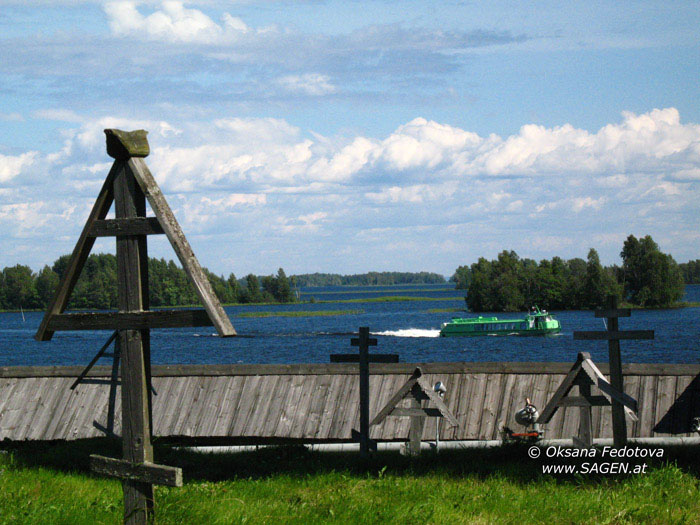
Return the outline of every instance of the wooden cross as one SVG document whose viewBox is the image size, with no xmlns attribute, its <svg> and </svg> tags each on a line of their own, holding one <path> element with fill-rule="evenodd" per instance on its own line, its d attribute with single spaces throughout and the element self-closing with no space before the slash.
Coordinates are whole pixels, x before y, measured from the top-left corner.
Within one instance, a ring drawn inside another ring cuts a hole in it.
<svg viewBox="0 0 700 525">
<path fill-rule="evenodd" d="M 607 331 L 577 331 L 573 333 L 574 340 L 607 340 L 609 352 L 610 383 L 615 390 L 624 393 L 621 355 L 619 340 L 645 340 L 654 339 L 654 330 L 641 330 L 619 331 L 618 317 L 631 317 L 630 309 L 617 309 L 617 296 L 609 295 L 606 309 L 599 309 L 595 311 L 595 318 L 607 318 Z M 623 447 L 627 441 L 627 429 L 623 404 L 613 398 L 612 405 L 613 439 L 615 447 Z"/>
<path fill-rule="evenodd" d="M 575 445 L 588 448 L 592 445 L 591 419 L 593 406 L 607 406 L 613 403 L 619 403 L 623 408 L 623 413 L 636 422 L 637 401 L 612 385 L 604 376 L 593 362 L 589 353 L 578 353 L 578 358 L 571 369 L 539 416 L 537 422 L 544 424 L 549 422 L 559 407 L 580 407 L 580 423 L 579 436 L 572 438 Z M 579 392 L 578 396 L 567 395 L 574 386 L 578 386 Z M 600 391 L 601 395 L 592 395 L 590 386 L 594 386 Z"/>
<path fill-rule="evenodd" d="M 58 330 L 114 330 L 121 366 L 122 430 L 123 460 L 93 456 L 93 466 L 99 472 L 123 479 L 124 507 L 124 523 L 145 524 L 153 520 L 153 482 L 179 486 L 183 482 L 180 469 L 153 464 L 150 339 L 150 328 L 214 325 L 220 336 L 232 336 L 236 334 L 169 206 L 143 159 L 150 152 L 145 130 L 128 132 L 108 128 L 106 132 L 107 152 L 115 160 L 76 245 L 63 277 L 35 336 L 38 341 L 49 341 Z M 149 311 L 147 235 L 165 233 L 204 306 L 204 310 L 169 310 Z M 96 237 L 116 236 L 118 312 L 77 314 L 63 314 Z M 113 202 L 115 211 L 115 219 L 105 219 Z M 156 216 L 146 217 L 146 200 Z M 105 346 L 90 366 L 104 353 Z"/>
<path fill-rule="evenodd" d="M 359 439 L 361 454 L 368 454 L 371 446 L 376 450 L 376 443 L 371 442 L 369 438 L 369 363 L 395 363 L 399 361 L 398 354 L 369 354 L 369 346 L 377 346 L 377 338 L 369 338 L 369 327 L 359 327 L 359 337 L 351 339 L 351 346 L 359 346 L 359 354 L 330 354 L 330 360 L 334 363 L 359 363 L 360 399 L 360 430 L 359 434 L 353 433 L 353 437 Z"/>
<path fill-rule="evenodd" d="M 394 395 L 378 413 L 369 425 L 380 424 L 387 416 L 406 416 L 411 418 L 408 451 L 410 455 L 419 455 L 422 436 L 426 417 L 444 417 L 454 426 L 458 426 L 458 421 L 438 394 L 425 380 L 421 369 L 417 367 L 409 379 Z M 410 408 L 397 407 L 403 399 L 410 399 Z M 427 408 L 423 406 L 423 401 L 432 401 L 436 408 Z"/>
</svg>

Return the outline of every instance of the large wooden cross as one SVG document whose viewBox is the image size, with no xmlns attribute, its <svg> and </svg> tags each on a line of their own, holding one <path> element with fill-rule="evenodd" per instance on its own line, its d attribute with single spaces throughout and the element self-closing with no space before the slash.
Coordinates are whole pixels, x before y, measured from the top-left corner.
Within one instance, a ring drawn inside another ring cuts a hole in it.
<svg viewBox="0 0 700 525">
<path fill-rule="evenodd" d="M 369 338 L 369 327 L 359 327 L 359 337 L 351 339 L 351 345 L 359 347 L 359 354 L 331 354 L 330 357 L 331 362 L 338 363 L 359 363 L 359 370 L 360 418 L 360 431 L 355 437 L 359 438 L 361 452 L 365 455 L 369 453 L 370 447 L 375 448 L 376 444 L 372 443 L 369 437 L 369 403 L 370 399 L 369 395 L 369 363 L 395 363 L 399 361 L 398 354 L 369 354 L 369 346 L 377 346 L 377 338 Z"/>
<path fill-rule="evenodd" d="M 117 330 L 116 342 L 121 360 L 122 428 L 123 460 L 93 456 L 92 463 L 96 471 L 121 478 L 123 482 L 125 523 L 144 524 L 153 519 L 153 482 L 179 486 L 183 482 L 180 469 L 153 464 L 151 391 L 150 328 L 157 328 L 213 325 L 221 336 L 235 336 L 235 332 L 161 191 L 143 159 L 150 151 L 144 130 L 129 132 L 113 129 L 106 129 L 107 153 L 115 159 L 76 245 L 59 286 L 35 336 L 38 341 L 49 341 L 57 330 Z M 151 311 L 149 307 L 147 235 L 165 233 L 206 310 L 167 310 Z M 64 314 L 71 294 L 97 237 L 116 236 L 118 312 Z M 156 216 L 146 217 L 146 200 Z M 115 219 L 106 219 L 113 202 Z"/>
<path fill-rule="evenodd" d="M 645 340 L 654 339 L 654 330 L 639 330 L 619 331 L 618 317 L 631 317 L 630 309 L 617 309 L 617 296 L 609 295 L 607 301 L 607 308 L 595 310 L 595 318 L 607 318 L 607 331 L 575 331 L 572 336 L 576 340 L 608 340 L 610 376 L 610 382 L 613 388 L 619 392 L 624 393 L 621 355 L 620 346 L 620 340 Z M 613 439 L 615 447 L 623 447 L 627 441 L 627 430 L 624 406 L 619 400 L 612 398 Z"/>
</svg>

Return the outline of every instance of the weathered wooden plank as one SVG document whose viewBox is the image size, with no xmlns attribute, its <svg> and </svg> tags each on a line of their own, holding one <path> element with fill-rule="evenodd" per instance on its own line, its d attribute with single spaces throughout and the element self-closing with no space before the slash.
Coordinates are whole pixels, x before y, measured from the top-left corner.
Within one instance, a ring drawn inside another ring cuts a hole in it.
<svg viewBox="0 0 700 525">
<path fill-rule="evenodd" d="M 184 269 L 193 285 L 198 296 L 220 336 L 225 337 L 237 335 L 235 330 L 220 304 L 189 243 L 185 237 L 171 209 L 147 166 L 141 158 L 130 158 L 127 164 L 137 181 L 150 204 Z"/>
<path fill-rule="evenodd" d="M 114 196 L 113 191 L 113 180 L 116 174 L 123 169 L 123 162 L 117 160 L 112 166 L 94 204 L 89 216 L 69 260 L 65 271 L 54 296 L 46 311 L 34 338 L 39 341 L 49 341 L 54 333 L 47 327 L 52 316 L 63 312 L 66 306 L 83 267 L 95 242 L 95 238 L 89 236 L 89 231 L 93 222 L 105 218 L 112 204 Z"/>
<path fill-rule="evenodd" d="M 474 374 L 470 376 L 473 383 L 469 390 L 469 397 L 464 399 L 464 405 L 461 401 L 459 406 L 464 406 L 463 411 L 464 417 L 461 419 L 458 411 L 457 417 L 463 421 L 461 433 L 455 434 L 455 439 L 478 439 L 483 411 L 484 401 L 487 390 L 487 384 L 488 374 L 481 373 L 479 374 Z"/>
<path fill-rule="evenodd" d="M 573 336 L 574 340 L 647 340 L 654 339 L 654 330 L 628 330 L 624 331 L 614 330 L 609 330 L 607 331 L 574 331 Z"/>
<path fill-rule="evenodd" d="M 227 436 L 229 427 L 230 429 L 234 422 L 236 409 L 242 394 L 246 376 L 237 376 L 231 378 L 227 381 L 221 405 L 221 409 L 217 415 L 213 433 L 214 436 Z"/>
<path fill-rule="evenodd" d="M 562 407 L 582 407 L 605 406 L 610 405 L 608 398 L 604 396 L 567 396 L 560 401 L 559 406 Z"/>
<path fill-rule="evenodd" d="M 655 426 L 666 416 L 675 399 L 676 377 L 668 376 L 670 377 L 662 377 L 658 378 L 656 398 L 655 421 Z M 656 430 L 654 434 L 658 434 Z"/>
<path fill-rule="evenodd" d="M 305 379 L 301 395 L 296 407 L 292 424 L 289 433 L 289 437 L 296 438 L 300 438 L 304 437 L 304 428 L 306 416 L 318 381 L 320 376 L 310 376 Z"/>
<path fill-rule="evenodd" d="M 182 471 L 180 468 L 160 465 L 150 462 L 134 463 L 129 461 L 95 455 L 90 455 L 91 470 L 100 474 L 112 477 L 145 483 L 181 487 L 183 483 L 182 478 Z"/>
<path fill-rule="evenodd" d="M 338 375 L 327 375 L 330 379 L 327 394 L 325 398 L 319 423 L 314 437 L 317 439 L 328 439 L 331 426 L 334 419 L 341 399 L 346 394 L 342 390 L 342 383 L 344 376 Z M 280 379 L 286 379 L 282 375 Z"/>
<path fill-rule="evenodd" d="M 657 384 L 658 378 L 655 376 L 642 377 L 640 388 L 640 395 L 638 411 L 639 427 L 638 437 L 653 437 L 652 429 L 655 423 L 655 414 L 656 402 Z"/>
<path fill-rule="evenodd" d="M 294 420 L 294 416 L 304 389 L 305 379 L 303 376 L 292 376 L 292 380 L 289 389 L 280 418 L 279 422 L 275 430 L 275 437 L 285 437 L 289 436 Z"/>
<path fill-rule="evenodd" d="M 319 375 L 330 374 L 357 375 L 358 366 L 350 364 L 308 363 L 304 364 L 234 364 L 212 365 L 157 365 L 152 367 L 152 376 L 157 377 L 198 376 L 284 375 Z M 548 375 L 555 374 L 565 374 L 572 368 L 570 363 L 535 362 L 529 363 L 492 363 L 488 362 L 456 363 L 419 363 L 373 364 L 371 374 L 376 375 L 410 374 L 418 365 L 427 374 L 462 374 L 507 373 Z M 679 376 L 696 375 L 700 374 L 700 364 L 629 363 L 623 365 L 623 375 L 653 376 L 672 375 Z M 84 368 L 83 366 L 13 366 L 0 368 L 0 378 L 21 377 L 77 377 Z M 87 377 L 110 377 L 111 366 L 94 366 Z M 603 374 L 609 374 L 609 369 L 605 362 L 596 365 Z"/>
<path fill-rule="evenodd" d="M 92 224 L 88 233 L 89 237 L 103 237 L 139 235 L 148 235 L 163 234 L 164 232 L 157 218 L 153 217 L 138 217 L 134 218 L 109 219 L 99 220 L 95 220 Z"/>
<path fill-rule="evenodd" d="M 262 431 L 272 399 L 269 393 L 273 391 L 280 376 L 261 376 L 259 388 L 259 392 L 255 399 L 249 415 L 240 433 L 244 436 L 255 436 L 262 435 Z M 308 418 L 310 419 L 314 417 L 310 412 Z M 324 378 L 327 376 L 319 376 Z"/>
<path fill-rule="evenodd" d="M 391 398 L 383 408 L 377 414 L 370 423 L 370 425 L 375 425 L 381 423 L 384 419 L 404 396 L 410 391 L 417 382 L 419 377 L 422 375 L 420 368 L 416 368 L 410 378 L 406 382 Z"/>
<path fill-rule="evenodd" d="M 673 413 L 672 427 L 675 434 L 682 435 L 690 435 L 690 426 L 692 419 L 691 415 L 692 395 L 692 386 L 693 377 L 689 376 L 677 376 L 675 400 L 672 407 Z"/>
<path fill-rule="evenodd" d="M 59 314 L 52 317 L 48 324 L 49 329 L 53 331 L 80 330 L 121 330 L 128 329 L 139 330 L 155 328 L 168 328 L 206 326 L 211 326 L 211 321 L 204 310 L 177 309 L 179 310 L 135 311 L 65 314 Z"/>
<path fill-rule="evenodd" d="M 639 399 L 639 393 L 641 380 L 641 376 L 632 376 L 628 377 L 624 377 L 624 390 L 629 393 L 630 396 L 636 400 Z M 638 418 L 639 406 L 638 401 L 637 402 L 637 420 L 628 421 L 627 432 L 628 437 L 635 437 L 638 433 L 639 420 Z"/>
<path fill-rule="evenodd" d="M 262 435 L 266 437 L 274 437 L 276 428 L 279 424 L 291 387 L 293 376 L 287 375 L 279 375 L 278 378 L 279 379 L 272 394 L 272 401 L 267 418 L 263 426 Z M 343 376 L 333 376 L 339 378 Z"/>
<path fill-rule="evenodd" d="M 479 434 L 479 439 L 491 439 L 496 429 L 496 423 L 501 399 L 507 376 L 503 374 L 494 374 L 487 377 L 486 391 L 480 421 Z"/>
</svg>

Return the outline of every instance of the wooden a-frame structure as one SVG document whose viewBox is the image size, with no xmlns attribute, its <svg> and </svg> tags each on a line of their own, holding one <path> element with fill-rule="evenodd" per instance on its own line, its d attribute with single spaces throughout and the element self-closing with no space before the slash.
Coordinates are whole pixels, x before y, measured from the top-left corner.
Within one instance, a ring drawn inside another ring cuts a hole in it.
<svg viewBox="0 0 700 525">
<path fill-rule="evenodd" d="M 396 416 L 411 417 L 410 424 L 408 449 L 409 455 L 419 455 L 422 436 L 426 417 L 446 418 L 452 426 L 459 426 L 459 422 L 449 409 L 443 400 L 423 376 L 421 368 L 417 367 L 411 376 L 378 413 L 371 422 L 370 427 L 379 424 L 388 416 Z M 406 398 L 409 402 L 409 407 L 400 407 L 399 404 Z M 428 409 L 424 404 L 431 400 L 436 407 Z"/>
<path fill-rule="evenodd" d="M 123 460 L 92 455 L 92 470 L 123 479 L 124 523 L 139 524 L 151 522 L 153 518 L 153 483 L 181 486 L 182 480 L 181 469 L 153 464 L 150 343 L 150 329 L 193 326 L 214 326 L 221 337 L 237 335 L 232 326 L 161 191 L 143 159 L 150 152 L 145 130 L 127 132 L 114 129 L 106 129 L 107 153 L 115 159 L 79 238 L 54 297 L 35 335 L 38 341 L 49 341 L 57 330 L 112 330 L 118 333 L 115 343 L 121 360 L 121 384 Z M 151 311 L 149 307 L 147 235 L 165 234 L 170 242 L 205 309 Z M 116 236 L 118 312 L 65 314 L 67 303 L 97 237 Z M 115 211 L 115 219 L 105 219 L 113 203 Z M 146 200 L 156 216 L 146 217 Z"/>
<path fill-rule="evenodd" d="M 591 424 L 593 406 L 609 406 L 615 402 L 620 404 L 625 415 L 633 421 L 637 421 L 637 401 L 612 385 L 593 362 L 589 353 L 581 352 L 571 369 L 549 401 L 538 418 L 536 423 L 543 424 L 548 423 L 560 407 L 580 407 L 580 422 L 579 437 L 573 437 L 574 444 L 580 447 L 590 447 L 593 443 Z M 575 385 L 579 388 L 579 396 L 568 395 Z M 592 395 L 591 387 L 595 387 L 599 391 L 599 395 Z"/>
</svg>

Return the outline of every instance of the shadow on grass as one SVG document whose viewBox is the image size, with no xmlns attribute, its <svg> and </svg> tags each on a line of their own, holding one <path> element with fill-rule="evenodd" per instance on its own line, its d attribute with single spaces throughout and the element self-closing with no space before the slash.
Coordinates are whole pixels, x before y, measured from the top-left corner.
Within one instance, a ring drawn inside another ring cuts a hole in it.
<svg viewBox="0 0 700 525">
<path fill-rule="evenodd" d="M 627 462 L 633 466 L 646 463 L 651 470 L 671 463 L 695 477 L 700 479 L 700 446 L 688 445 L 663 447 L 663 458 L 619 459 L 601 458 L 600 448 L 597 458 L 560 458 L 546 459 L 544 446 L 540 459 L 531 459 L 528 455 L 529 445 L 515 443 L 498 447 L 443 450 L 439 452 L 425 451 L 417 458 L 404 456 L 397 452 L 379 452 L 365 458 L 356 452 L 326 452 L 310 451 L 302 446 L 270 446 L 251 451 L 232 453 L 201 452 L 165 445 L 156 445 L 154 452 L 156 463 L 183 468 L 184 480 L 213 481 L 244 479 L 262 479 L 280 475 L 303 477 L 332 472 L 340 472 L 363 477 L 381 477 L 385 475 L 404 475 L 416 477 L 438 475 L 456 478 L 471 477 L 480 479 L 499 478 L 523 484 L 546 478 L 559 483 L 586 485 L 615 482 L 633 474 L 542 475 L 542 464 L 581 465 L 583 461 L 594 462 Z M 121 458 L 121 445 L 119 441 L 101 439 L 70 442 L 0 444 L 0 450 L 5 450 L 10 454 L 15 465 L 23 467 L 42 467 L 61 471 L 90 473 L 89 456 L 95 454 Z"/>
</svg>

